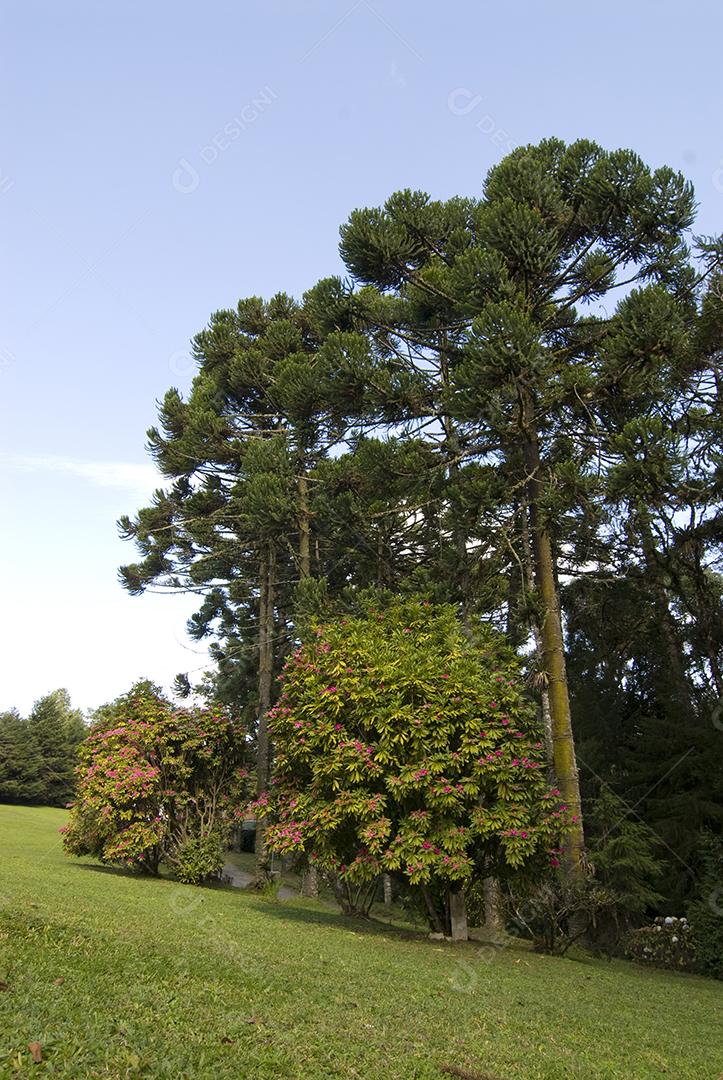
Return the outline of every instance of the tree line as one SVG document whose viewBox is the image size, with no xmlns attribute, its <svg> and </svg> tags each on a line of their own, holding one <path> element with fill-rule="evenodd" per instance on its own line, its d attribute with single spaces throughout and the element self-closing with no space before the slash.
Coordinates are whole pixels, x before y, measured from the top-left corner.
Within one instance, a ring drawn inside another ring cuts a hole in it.
<svg viewBox="0 0 723 1080">
<path fill-rule="evenodd" d="M 57 689 L 36 701 L 28 717 L 24 719 L 16 709 L 0 713 L 0 802 L 60 806 L 65 806 L 72 797 L 75 789 L 75 772 L 78 748 L 86 737 L 87 729 L 82 712 L 72 706 L 67 689 Z"/>
<path fill-rule="evenodd" d="M 502 631 L 526 660 L 529 691 L 539 702 L 552 774 L 573 817 L 566 853 L 569 871 L 580 878 L 591 859 L 623 882 L 635 904 L 679 907 L 696 894 L 702 847 L 723 821 L 722 727 L 723 659 L 721 331 L 723 327 L 722 240 L 694 236 L 695 198 L 689 182 L 668 167 L 651 169 L 633 152 L 553 139 L 514 151 L 488 173 L 481 195 L 438 201 L 419 191 L 397 191 L 381 207 L 356 210 L 342 227 L 340 250 L 349 276 L 323 278 L 297 301 L 282 292 L 267 301 L 253 296 L 214 314 L 192 344 L 199 369 L 187 398 L 170 388 L 148 437 L 150 451 L 167 483 L 137 515 L 121 519 L 122 534 L 136 543 L 140 559 L 120 571 L 126 589 L 195 592 L 200 606 L 189 627 L 192 637 L 209 640 L 216 666 L 200 689 L 243 710 L 255 736 L 257 794 L 267 792 L 272 761 L 267 715 L 278 694 L 280 669 L 314 617 L 335 617 L 353 608 L 362 589 L 384 597 L 413 596 L 455 606 L 469 635 L 482 623 Z M 263 857 L 263 823 L 256 840 Z"/>
</svg>

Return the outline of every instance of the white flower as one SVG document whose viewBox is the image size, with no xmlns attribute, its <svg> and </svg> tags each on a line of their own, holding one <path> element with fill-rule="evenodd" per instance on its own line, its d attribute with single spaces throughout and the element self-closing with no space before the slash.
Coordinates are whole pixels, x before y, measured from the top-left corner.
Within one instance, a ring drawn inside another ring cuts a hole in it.
<svg viewBox="0 0 723 1080">
<path fill-rule="evenodd" d="M 677 943 L 679 939 L 678 938 L 676 935 L 673 935 L 671 939 L 672 943 Z"/>
<path fill-rule="evenodd" d="M 664 921 L 666 926 L 667 925 L 672 925 L 674 921 L 676 921 L 673 917 L 667 916 Z"/>
</svg>

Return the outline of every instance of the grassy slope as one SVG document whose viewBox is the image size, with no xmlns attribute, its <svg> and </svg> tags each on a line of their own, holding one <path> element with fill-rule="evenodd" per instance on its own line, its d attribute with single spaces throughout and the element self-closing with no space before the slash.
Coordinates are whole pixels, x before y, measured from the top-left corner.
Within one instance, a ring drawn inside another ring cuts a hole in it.
<svg viewBox="0 0 723 1080">
<path fill-rule="evenodd" d="M 0 995 L 0 1078 L 50 1074 L 65 1077 L 242 1078 L 441 1078 L 440 1066 L 446 1063 L 502 1078 L 641 1078 L 667 1076 L 680 1080 L 715 1080 L 723 1069 L 723 1056 L 716 1045 L 723 996 L 720 984 L 697 978 L 656 973 L 620 963 L 560 960 L 509 947 L 490 958 L 473 945 L 453 949 L 384 928 L 358 926 L 311 902 L 272 903 L 231 889 L 198 890 L 162 880 L 144 880 L 63 857 L 57 834 L 63 811 L 0 807 L 0 978 L 9 985 Z M 31 1066 L 26 1044 L 36 1040 L 43 1044 L 44 1064 Z"/>
</svg>

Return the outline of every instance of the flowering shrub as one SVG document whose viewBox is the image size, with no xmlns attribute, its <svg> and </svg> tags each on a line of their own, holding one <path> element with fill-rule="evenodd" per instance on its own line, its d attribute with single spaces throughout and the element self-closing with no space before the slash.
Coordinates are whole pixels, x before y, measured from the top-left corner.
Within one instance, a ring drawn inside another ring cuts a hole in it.
<svg viewBox="0 0 723 1080">
<path fill-rule="evenodd" d="M 626 954 L 628 958 L 659 967 L 683 970 L 692 969 L 694 965 L 694 949 L 690 924 L 685 919 L 672 916 L 655 918 L 654 924 L 631 931 L 626 937 Z"/>
<path fill-rule="evenodd" d="M 77 798 L 64 831 L 64 848 L 71 855 L 92 855 L 104 862 L 121 864 L 155 873 L 163 859 L 185 880 L 201 881 L 216 872 L 223 863 L 224 841 L 246 795 L 246 771 L 242 765 L 244 738 L 236 723 L 225 712 L 177 709 L 148 684 L 141 684 L 104 711 L 80 749 Z"/>
<path fill-rule="evenodd" d="M 364 890 L 383 872 L 401 874 L 411 885 L 460 888 L 486 865 L 503 874 L 530 864 L 556 865 L 568 810 L 547 786 L 541 737 L 534 711 L 524 697 L 517 659 L 498 636 L 481 628 L 472 643 L 462 632 L 453 609 L 408 601 L 391 608 L 317 627 L 313 641 L 298 649 L 285 665 L 283 695 L 269 716 L 277 756 L 273 787 L 255 803 L 256 813 L 269 815 L 268 848 L 281 853 L 302 852 L 321 869 L 334 872 L 347 890 Z"/>
</svg>

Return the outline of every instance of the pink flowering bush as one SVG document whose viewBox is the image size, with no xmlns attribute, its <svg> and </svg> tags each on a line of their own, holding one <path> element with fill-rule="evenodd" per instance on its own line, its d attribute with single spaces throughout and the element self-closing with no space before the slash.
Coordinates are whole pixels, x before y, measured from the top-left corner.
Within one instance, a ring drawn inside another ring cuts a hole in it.
<svg viewBox="0 0 723 1080">
<path fill-rule="evenodd" d="M 504 876 L 535 863 L 541 871 L 555 863 L 569 812 L 547 783 L 542 738 L 535 712 L 525 696 L 517 659 L 499 636 L 480 627 L 473 642 L 464 635 L 453 609 L 410 600 L 386 610 L 317 627 L 312 641 L 298 649 L 285 665 L 283 694 L 269 716 L 276 753 L 276 767 L 271 790 L 258 801 L 255 811 L 269 816 L 268 847 L 278 853 L 303 853 L 312 863 L 338 876 L 350 910 L 382 873 L 393 873 L 429 897 L 462 887 L 489 869 Z"/>
<path fill-rule="evenodd" d="M 104 861 L 156 873 L 162 861 L 168 864 L 181 880 L 198 883 L 219 872 L 230 828 L 247 798 L 246 785 L 247 773 L 243 766 L 245 739 L 237 723 L 222 710 L 177 709 L 149 684 L 143 682 L 103 711 L 80 750 L 77 794 L 64 835 L 64 849 L 71 855 L 90 855 Z"/>
</svg>

